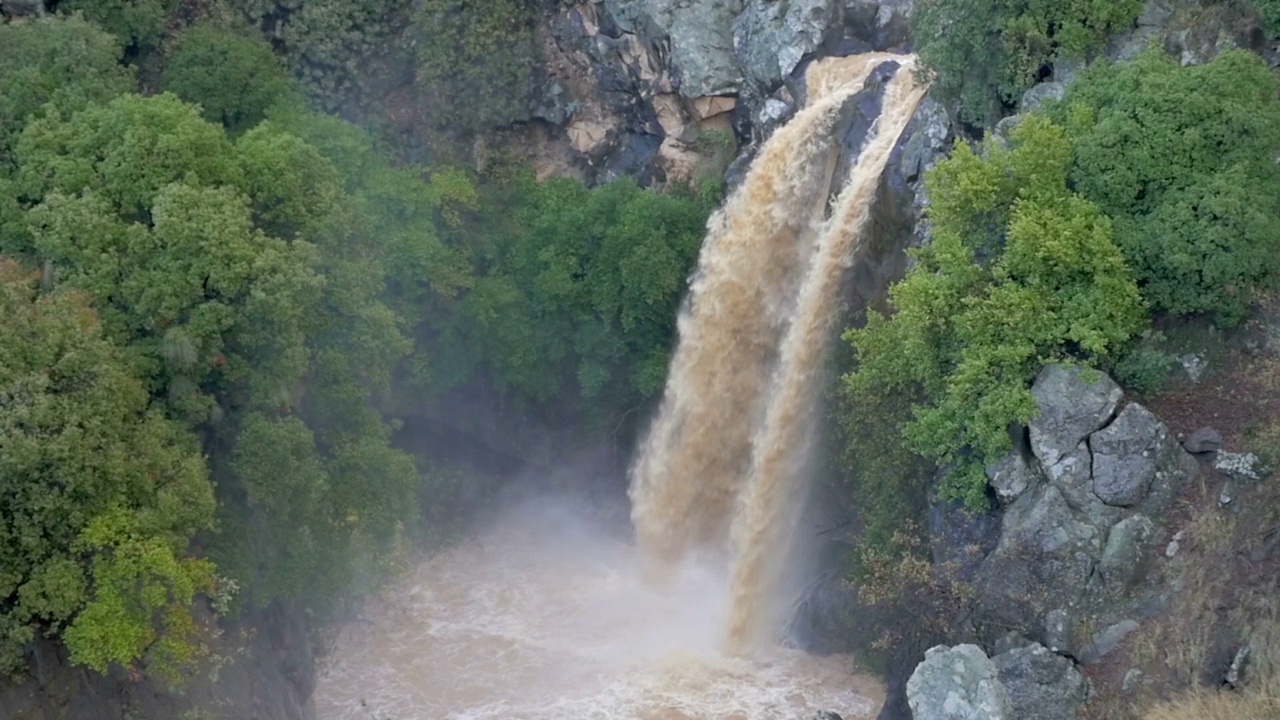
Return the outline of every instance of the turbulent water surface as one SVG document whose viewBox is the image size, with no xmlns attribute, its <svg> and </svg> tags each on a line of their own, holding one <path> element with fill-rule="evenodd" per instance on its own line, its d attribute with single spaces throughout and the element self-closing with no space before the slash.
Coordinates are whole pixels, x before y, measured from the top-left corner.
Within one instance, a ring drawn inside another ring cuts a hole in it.
<svg viewBox="0 0 1280 720">
<path fill-rule="evenodd" d="M 820 709 L 836 710 L 848 720 L 873 717 L 883 697 L 875 682 L 854 674 L 849 657 L 816 658 L 794 650 L 774 649 L 749 658 L 725 656 L 722 649 L 730 602 L 727 579 L 716 563 L 692 562 L 660 590 L 643 583 L 633 545 L 590 525 L 568 510 L 520 511 L 486 533 L 418 567 L 367 608 L 363 619 L 345 626 L 321 675 L 315 699 L 320 720 L 798 720 Z"/>
</svg>

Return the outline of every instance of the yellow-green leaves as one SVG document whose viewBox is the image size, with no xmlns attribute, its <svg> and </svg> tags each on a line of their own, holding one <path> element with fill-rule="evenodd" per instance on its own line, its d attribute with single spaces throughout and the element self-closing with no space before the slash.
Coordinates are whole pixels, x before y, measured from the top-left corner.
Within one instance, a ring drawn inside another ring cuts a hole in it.
<svg viewBox="0 0 1280 720">
<path fill-rule="evenodd" d="M 93 311 L 80 294 L 68 291 L 36 297 L 35 276 L 6 261 L 0 261 L 0 332 L 6 339 L 0 353 L 0 558 L 0 670 L 16 670 L 22 658 L 22 646 L 32 638 L 37 627 L 63 633 L 73 660 L 104 671 L 110 663 L 128 664 L 146 656 L 154 668 L 187 659 L 194 650 L 188 639 L 170 638 L 172 653 L 164 659 L 154 655 L 158 627 L 170 622 L 164 618 L 186 616 L 195 593 L 206 586 L 212 567 L 187 556 L 189 538 L 212 525 L 213 492 L 195 439 L 148 407 L 148 396 L 130 373 L 118 350 L 102 337 Z"/>
</svg>

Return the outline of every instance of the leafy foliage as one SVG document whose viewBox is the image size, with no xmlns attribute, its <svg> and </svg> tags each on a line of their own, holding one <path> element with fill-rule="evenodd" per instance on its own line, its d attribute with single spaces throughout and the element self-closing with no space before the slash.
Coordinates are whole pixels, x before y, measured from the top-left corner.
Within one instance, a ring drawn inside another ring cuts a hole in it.
<svg viewBox="0 0 1280 720">
<path fill-rule="evenodd" d="M 1249 0 L 1249 3 L 1252 5 L 1259 15 L 1269 36 L 1274 37 L 1280 36 L 1280 0 Z"/>
<path fill-rule="evenodd" d="M 424 0 L 417 24 L 418 80 L 429 98 L 428 114 L 438 127 L 455 126 L 474 128 L 507 124 L 524 116 L 532 90 L 532 73 L 538 62 L 534 32 L 536 3 L 523 0 Z"/>
<path fill-rule="evenodd" d="M 599 412 L 624 410 L 661 390 L 674 337 L 675 311 L 698 251 L 709 207 L 692 197 L 659 195 L 622 180 L 590 191 L 575 181 L 554 180 L 541 184 L 524 175 L 490 198 L 492 224 L 475 229 L 479 236 L 491 239 L 488 247 L 475 243 L 477 280 L 447 331 L 468 354 L 456 361 L 471 365 L 479 357 L 501 387 L 535 403 L 576 396 Z"/>
<path fill-rule="evenodd" d="M 1240 51 L 1228 52 L 1207 65 L 1184 68 L 1155 48 L 1128 64 L 1098 67 L 1086 73 L 1072 88 L 1062 112 L 1076 152 L 1071 177 L 1076 189 L 1115 219 L 1116 237 L 1152 306 L 1178 313 L 1211 313 L 1225 325 L 1240 321 L 1258 291 L 1271 285 L 1280 269 L 1280 171 L 1274 159 L 1280 146 L 1280 85 L 1260 57 Z"/>
<path fill-rule="evenodd" d="M 159 43 L 167 16 L 177 5 L 176 0 L 62 0 L 59 8 L 72 12 L 82 12 L 85 18 L 100 26 L 126 44 L 143 51 L 151 49 Z"/>
<path fill-rule="evenodd" d="M 0 330 L 7 341 L 0 346 L 0 547 L 0 671 L 14 671 L 23 664 L 23 646 L 43 630 L 63 636 L 74 661 L 104 672 L 111 663 L 128 664 L 148 654 L 156 669 L 176 673 L 196 652 L 188 633 L 194 627 L 189 610 L 195 594 L 212 589 L 212 564 L 187 556 L 190 537 L 212 525 L 214 495 L 195 439 L 151 407 L 144 387 L 131 376 L 128 360 L 102 336 L 96 316 L 79 293 L 61 292 L 37 296 L 32 275 L 10 261 L 0 260 Z"/>
<path fill-rule="evenodd" d="M 272 34 L 282 42 L 285 59 L 302 80 L 313 99 L 326 106 L 335 106 L 345 94 L 353 90 L 362 64 L 372 55 L 385 46 L 393 33 L 407 23 L 410 0 L 232 0 L 253 23 L 273 28 Z"/>
<path fill-rule="evenodd" d="M 272 123 L 262 123 L 232 144 L 221 128 L 202 119 L 197 109 L 168 94 L 147 98 L 127 96 L 66 118 L 52 117 L 30 124 L 20 141 L 18 178 L 38 256 L 56 266 L 63 282 L 91 293 L 113 338 L 131 349 L 154 395 L 166 399 L 170 412 L 194 426 L 209 428 L 235 459 L 220 480 L 224 526 L 243 530 L 213 543 L 218 564 L 240 571 L 249 597 L 259 602 L 312 589 L 317 607 L 331 599 L 319 589 L 339 589 L 367 539 L 385 542 L 409 509 L 416 478 L 411 459 L 389 447 L 389 431 L 372 407 L 372 394 L 387 391 L 392 369 L 408 348 L 392 311 L 378 299 L 385 286 L 376 240 L 360 233 L 359 218 L 334 166 L 315 148 Z M 311 534 L 308 562 L 278 548 Z M 315 476 L 300 484 L 288 480 L 315 471 Z M 307 442 L 285 442 L 303 432 Z"/>
<path fill-rule="evenodd" d="M 0 176 L 11 162 L 10 154 L 12 143 L 27 121 L 50 108 L 57 112 L 70 113 L 97 102 L 103 102 L 133 89 L 135 83 L 132 73 L 120 64 L 121 50 L 115 38 L 77 17 L 51 17 L 15 24 L 0 24 L 0 46 L 5 49 L 0 55 Z"/>
<path fill-rule="evenodd" d="M 260 122 L 273 105 L 301 102 L 300 94 L 286 68 L 268 43 L 258 38 L 204 24 L 188 30 L 183 36 L 181 44 L 168 62 L 165 72 L 165 88 L 186 101 L 201 105 L 205 119 L 221 124 L 234 134 L 244 131 Z"/>
<path fill-rule="evenodd" d="M 903 430 L 908 448 L 950 469 L 943 497 L 983 505 L 986 482 L 982 467 L 1010 450 L 1009 424 L 1029 422 L 1037 410 L 1028 386 L 1044 362 L 1076 358 L 1088 362 L 1112 353 L 1144 325 L 1144 305 L 1122 255 L 1113 243 L 1110 222 L 1096 207 L 1068 190 L 1066 180 L 1072 153 L 1061 129 L 1040 118 L 1030 118 L 1012 132 L 1013 149 L 990 143 L 984 159 L 963 143 L 928 176 L 935 237 L 933 245 L 917 253 L 918 265 L 891 290 L 892 317 L 870 311 L 867 326 L 845 335 L 857 351 L 858 367 L 843 380 L 854 407 L 874 407 L 895 396 L 920 398 Z"/>
<path fill-rule="evenodd" d="M 957 108 L 963 121 L 992 125 L 999 118 L 1002 106 L 1014 106 L 1022 92 L 1035 83 L 1043 69 L 1060 57 L 1082 58 L 1103 45 L 1109 34 L 1131 27 L 1141 9 L 1141 0 L 1023 0 L 1016 2 L 999 2 L 995 0 L 923 0 L 917 4 L 912 18 L 913 32 L 922 63 L 935 77 L 935 90 L 948 106 Z"/>
</svg>

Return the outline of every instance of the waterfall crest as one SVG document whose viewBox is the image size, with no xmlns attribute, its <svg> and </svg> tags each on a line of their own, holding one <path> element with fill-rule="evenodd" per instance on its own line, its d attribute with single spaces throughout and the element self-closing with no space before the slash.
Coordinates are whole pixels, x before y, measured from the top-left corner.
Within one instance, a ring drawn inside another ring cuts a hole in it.
<svg viewBox="0 0 1280 720">
<path fill-rule="evenodd" d="M 786 604 L 778 586 L 805 484 L 802 472 L 814 427 L 813 407 L 843 278 L 862 239 L 882 175 L 892 151 L 927 91 L 914 81 L 914 56 L 873 53 L 815 62 L 807 72 L 808 104 L 767 142 L 739 188 L 711 220 L 690 295 L 678 321 L 679 337 L 662 403 L 631 474 L 632 518 L 651 576 L 666 577 L 693 553 L 726 555 L 732 567 L 732 615 L 728 631 L 730 647 L 742 652 L 777 640 Z M 870 75 L 886 61 L 899 66 L 885 87 L 881 112 L 833 203 L 826 197 L 839 154 L 835 130 L 847 100 L 863 89 Z"/>
</svg>

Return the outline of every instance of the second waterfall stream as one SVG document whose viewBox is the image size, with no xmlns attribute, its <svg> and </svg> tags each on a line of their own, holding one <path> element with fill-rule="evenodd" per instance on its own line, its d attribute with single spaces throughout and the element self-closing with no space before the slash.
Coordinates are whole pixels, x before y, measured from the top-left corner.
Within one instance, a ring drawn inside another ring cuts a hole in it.
<svg viewBox="0 0 1280 720">
<path fill-rule="evenodd" d="M 734 652 L 748 651 L 777 640 L 787 608 L 780 580 L 805 484 L 804 472 L 815 421 L 813 414 L 826 347 L 840 303 L 839 290 L 871 215 L 879 183 L 892 151 L 927 91 L 914 80 L 914 57 L 875 53 L 815 62 L 807 73 L 808 105 L 766 142 L 743 182 L 710 222 L 690 296 L 679 319 L 679 340 L 658 415 L 632 472 L 632 519 L 650 572 L 660 578 L 693 553 L 710 552 L 727 558 L 731 565 L 732 612 L 726 640 Z M 836 129 L 846 103 L 885 62 L 899 66 L 884 90 L 881 112 L 833 202 L 827 202 L 839 151 Z"/>
<path fill-rule="evenodd" d="M 427 561 L 364 606 L 360 621 L 344 625 L 325 661 L 314 699 L 319 720 L 792 720 L 830 709 L 851 720 L 874 717 L 884 696 L 876 680 L 856 674 L 849 657 L 816 657 L 782 646 L 782 632 L 791 609 L 785 570 L 801 508 L 824 359 L 841 307 L 841 286 L 864 238 L 882 173 L 926 91 L 914 79 L 914 57 L 876 53 L 814 62 L 807 73 L 807 104 L 764 144 L 744 180 L 712 220 L 679 324 L 679 337 L 662 402 L 631 470 L 632 516 L 636 537 L 565 500 L 542 499 L 514 510 L 488 530 Z M 859 148 L 843 147 L 851 100 L 857 100 L 867 130 Z M 854 96 L 874 83 L 879 116 Z"/>
</svg>

